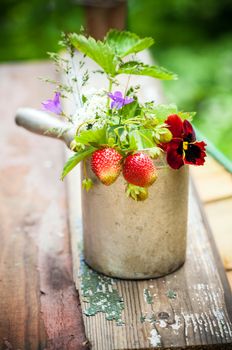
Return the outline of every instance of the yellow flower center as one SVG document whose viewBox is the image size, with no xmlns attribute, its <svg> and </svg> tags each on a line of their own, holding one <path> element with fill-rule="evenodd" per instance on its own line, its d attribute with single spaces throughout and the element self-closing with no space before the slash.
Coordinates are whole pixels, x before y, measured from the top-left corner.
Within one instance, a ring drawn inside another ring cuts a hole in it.
<svg viewBox="0 0 232 350">
<path fill-rule="evenodd" d="M 188 148 L 188 142 L 183 142 L 183 150 L 187 150 Z"/>
</svg>

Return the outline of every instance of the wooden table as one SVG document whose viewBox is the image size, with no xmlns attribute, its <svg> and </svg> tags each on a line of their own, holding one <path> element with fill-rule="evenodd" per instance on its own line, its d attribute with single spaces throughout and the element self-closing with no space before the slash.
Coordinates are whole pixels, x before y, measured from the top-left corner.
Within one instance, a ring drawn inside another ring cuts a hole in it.
<svg viewBox="0 0 232 350">
<path fill-rule="evenodd" d="M 231 232 L 232 222 L 231 214 L 232 210 L 232 174 L 225 170 L 222 165 L 221 165 L 209 156 L 204 167 L 192 167 L 191 174 L 192 175 L 202 202 L 203 202 L 205 211 L 218 249 L 225 269 L 230 282 L 231 287 L 232 289 L 232 236 Z"/>
<path fill-rule="evenodd" d="M 80 197 L 78 182 L 78 168 L 69 178 L 67 192 L 65 184 L 58 181 L 64 158 L 64 149 L 61 143 L 30 134 L 14 125 L 13 116 L 18 106 L 29 105 L 39 109 L 41 100 L 50 97 L 50 89 L 35 79 L 35 76 L 51 76 L 51 66 L 46 63 L 39 64 L 7 65 L 0 67 L 1 75 L 0 87 L 1 95 L 1 120 L 0 137 L 1 151 L 0 221 L 1 229 L 0 298 L 0 349 L 90 349 L 86 336 L 94 350 L 129 349 L 149 349 L 154 347 L 164 349 L 232 349 L 231 306 L 231 294 L 227 280 L 210 232 L 195 192 L 191 189 L 188 253 L 186 264 L 175 273 L 160 279 L 137 282 L 129 281 L 110 280 L 85 269 L 80 272 L 78 243 L 80 239 L 80 202 L 72 199 Z M 88 298 L 82 294 L 91 291 L 93 284 L 85 284 L 86 288 L 80 290 L 81 311 L 78 295 L 72 279 L 72 265 L 69 244 L 69 232 L 71 232 L 73 256 L 73 275 L 78 288 L 83 278 L 98 279 L 103 292 L 113 293 L 116 299 L 106 296 L 111 303 L 109 308 L 116 307 L 116 313 L 123 306 L 119 326 L 114 320 L 108 321 L 104 312 L 100 312 L 93 316 L 86 316 L 85 313 L 90 313 Z"/>
<path fill-rule="evenodd" d="M 78 169 L 76 169 L 68 179 L 70 228 L 72 241 L 74 268 L 74 277 L 77 287 L 80 291 L 80 298 L 83 311 L 86 335 L 95 350 L 153 349 L 232 349 L 232 304 L 231 291 L 211 233 L 196 192 L 191 183 L 190 189 L 188 237 L 188 245 L 186 263 L 177 271 L 165 277 L 143 281 L 136 281 L 114 280 L 95 273 L 83 263 L 79 248 L 81 244 L 81 207 L 77 200 L 79 192 L 78 183 Z M 95 313 L 96 305 L 100 305 L 101 312 Z M 107 318 L 115 318 L 111 322 Z"/>
<path fill-rule="evenodd" d="M 70 252 L 67 203 L 66 185 L 59 180 L 60 173 L 64 162 L 64 146 L 58 141 L 40 137 L 29 133 L 15 125 L 14 120 L 15 111 L 20 106 L 32 106 L 40 109 L 40 102 L 50 96 L 50 87 L 40 81 L 35 77 L 44 76 L 55 76 L 50 63 L 44 63 L 2 65 L 0 69 L 1 115 L 0 138 L 1 159 L 0 168 L 0 244 L 1 248 L 0 263 L 0 349 L 26 350 L 45 349 L 63 350 L 68 349 L 78 350 L 86 348 L 81 309 L 77 292 L 72 279 L 72 264 Z"/>
</svg>

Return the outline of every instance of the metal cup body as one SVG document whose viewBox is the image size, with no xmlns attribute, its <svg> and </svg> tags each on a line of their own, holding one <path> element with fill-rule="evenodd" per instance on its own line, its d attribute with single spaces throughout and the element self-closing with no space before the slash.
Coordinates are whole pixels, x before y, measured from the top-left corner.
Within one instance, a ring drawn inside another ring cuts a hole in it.
<svg viewBox="0 0 232 350">
<path fill-rule="evenodd" d="M 94 188 L 88 192 L 82 191 L 83 236 L 84 248 L 84 258 L 88 265 L 99 272 L 109 276 L 125 279 L 145 279 L 163 276 L 172 272 L 182 265 L 185 261 L 188 206 L 188 165 L 178 170 L 171 169 L 167 166 L 159 167 L 158 172 L 158 177 L 156 181 L 149 189 L 149 198 L 144 201 L 137 202 L 127 197 L 125 193 L 125 181 L 122 175 L 110 186 L 102 185 L 92 172 L 88 163 L 87 170 L 94 183 Z"/>
</svg>

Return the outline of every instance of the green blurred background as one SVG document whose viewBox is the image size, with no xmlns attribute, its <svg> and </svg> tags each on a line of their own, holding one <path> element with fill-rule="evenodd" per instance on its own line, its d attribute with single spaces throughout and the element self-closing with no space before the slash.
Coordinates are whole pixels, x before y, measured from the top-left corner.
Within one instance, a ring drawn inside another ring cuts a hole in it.
<svg viewBox="0 0 232 350">
<path fill-rule="evenodd" d="M 179 76 L 179 80 L 172 82 L 164 82 L 165 93 L 169 102 L 177 103 L 180 109 L 191 111 L 197 111 L 197 116 L 194 121 L 195 125 L 232 161 L 232 28 L 231 24 L 232 12 L 232 0 L 206 0 L 202 1 L 190 0 L 128 0 L 128 29 L 134 31 L 143 36 L 151 36 L 155 38 L 156 44 L 152 50 L 155 58 L 160 64 L 176 72 Z M 19 60 L 40 59 L 47 58 L 46 51 L 56 51 L 61 31 L 78 31 L 81 25 L 84 25 L 84 10 L 72 0 L 32 0 L 28 1 L 8 0 L 0 0 L 1 9 L 0 13 L 1 33 L 0 59 L 2 62 Z"/>
</svg>

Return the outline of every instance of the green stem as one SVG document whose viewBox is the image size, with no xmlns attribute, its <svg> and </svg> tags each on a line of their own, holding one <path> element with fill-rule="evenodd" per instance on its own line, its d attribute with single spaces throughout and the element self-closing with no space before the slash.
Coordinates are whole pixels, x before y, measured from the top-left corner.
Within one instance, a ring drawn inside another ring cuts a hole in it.
<svg viewBox="0 0 232 350">
<path fill-rule="evenodd" d="M 73 121 L 71 117 L 67 115 L 63 112 L 59 115 L 65 118 L 71 123 L 73 123 Z"/>
<path fill-rule="evenodd" d="M 108 76 L 109 83 L 108 92 L 109 93 L 111 93 L 113 84 L 113 82 L 112 78 Z M 107 109 L 109 109 L 110 105 L 110 98 L 108 95 L 107 104 Z"/>
<path fill-rule="evenodd" d="M 83 106 L 83 103 L 81 98 L 81 94 L 78 82 L 78 77 L 77 75 L 76 68 L 74 60 L 74 56 L 71 55 L 71 62 L 73 71 L 75 76 L 76 82 L 77 83 L 73 85 L 77 88 L 76 89 L 78 98 L 79 99 L 80 107 Z"/>
<path fill-rule="evenodd" d="M 127 80 L 127 82 L 124 93 L 124 98 L 125 98 L 128 87 L 130 81 L 131 75 L 132 74 L 130 74 Z"/>
<path fill-rule="evenodd" d="M 88 178 L 87 174 L 86 163 L 86 159 L 84 159 L 83 162 L 83 168 L 84 178 L 88 179 L 86 178 Z"/>
<path fill-rule="evenodd" d="M 76 131 L 76 135 L 78 136 L 80 128 L 84 125 L 87 124 L 93 123 L 96 121 L 94 120 L 88 120 L 84 122 L 79 125 Z"/>
</svg>

